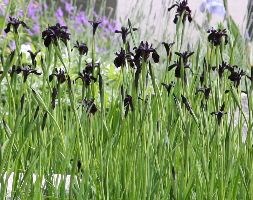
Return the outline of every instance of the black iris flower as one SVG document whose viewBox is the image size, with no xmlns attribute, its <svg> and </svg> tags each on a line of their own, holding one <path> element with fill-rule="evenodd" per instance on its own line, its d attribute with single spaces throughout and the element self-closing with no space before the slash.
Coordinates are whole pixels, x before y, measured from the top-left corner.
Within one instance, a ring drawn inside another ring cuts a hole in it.
<svg viewBox="0 0 253 200">
<path fill-rule="evenodd" d="M 229 64 L 224 61 L 222 61 L 222 65 L 221 63 L 218 67 L 212 67 L 213 70 L 217 70 L 220 78 L 222 78 L 223 74 L 225 71 L 226 70 L 231 70 L 232 68 Z"/>
<path fill-rule="evenodd" d="M 92 21 L 89 21 L 90 25 L 91 24 L 93 28 L 93 36 L 94 36 L 99 25 L 100 23 L 101 25 L 102 21 L 96 20 Z"/>
<path fill-rule="evenodd" d="M 13 65 L 9 71 L 7 72 L 10 74 L 11 78 L 15 73 L 18 74 L 22 73 L 23 77 L 23 82 L 26 82 L 27 79 L 30 74 L 39 75 L 43 74 L 37 71 L 37 70 L 32 68 L 31 65 L 23 66 L 22 67 Z M 4 71 L 0 71 L 0 74 L 4 73 L 2 72 Z"/>
<path fill-rule="evenodd" d="M 123 44 L 127 43 L 126 42 L 127 35 L 131 33 L 131 29 L 130 29 L 126 27 L 121 27 L 121 30 L 116 30 L 115 33 L 120 33 L 122 37 Z M 136 28 L 132 28 L 132 32 L 133 31 L 139 30 Z"/>
<path fill-rule="evenodd" d="M 135 54 L 133 54 L 130 52 L 128 52 L 127 56 L 127 60 L 131 67 L 134 67 L 135 65 L 136 70 L 134 78 L 135 85 L 136 89 L 138 87 L 138 83 L 141 71 L 142 61 L 147 62 L 150 55 L 151 55 L 154 62 L 158 64 L 159 60 L 160 57 L 155 49 L 147 42 L 144 43 L 142 40 L 139 46 L 140 47 L 134 47 L 133 49 L 135 50 Z"/>
<path fill-rule="evenodd" d="M 246 75 L 246 73 L 242 70 L 237 67 L 239 66 L 234 66 L 228 71 L 230 71 L 230 75 L 228 77 L 229 80 L 233 82 L 235 87 L 238 87 L 240 83 L 242 77 Z"/>
<path fill-rule="evenodd" d="M 32 51 L 28 50 L 28 54 L 29 53 L 32 60 L 32 64 L 35 68 L 37 63 L 36 61 L 36 57 L 37 55 L 40 51 L 40 50 L 33 53 Z"/>
<path fill-rule="evenodd" d="M 178 18 L 182 17 L 182 21 L 184 24 L 187 18 L 190 23 L 192 20 L 191 11 L 188 5 L 188 1 L 187 0 L 183 0 L 183 1 L 180 0 L 178 1 L 169 8 L 168 7 L 168 11 L 169 11 L 175 7 L 177 7 L 176 13 L 175 17 L 173 21 L 176 24 L 178 22 Z"/>
<path fill-rule="evenodd" d="M 168 94 L 169 97 L 171 90 L 175 85 L 175 82 L 172 82 L 168 84 L 164 83 L 160 83 L 163 85 L 161 86 L 165 86 L 163 87 L 167 90 Z"/>
<path fill-rule="evenodd" d="M 162 42 L 163 45 L 166 51 L 167 57 L 171 57 L 171 49 L 174 44 L 174 43 L 175 42 L 171 43 Z"/>
<path fill-rule="evenodd" d="M 159 56 L 157 52 L 152 46 L 152 43 L 150 46 L 148 42 L 146 42 L 144 43 L 142 40 L 139 46 L 134 48 L 135 52 L 136 56 L 135 54 L 135 59 L 138 60 L 140 58 L 144 58 L 142 59 L 146 62 L 148 59 L 151 53 L 152 53 L 152 57 L 155 63 L 158 63 L 159 61 L 160 56 Z"/>
<path fill-rule="evenodd" d="M 220 125 L 222 117 L 225 116 L 223 115 L 228 113 L 224 111 L 225 107 L 225 104 L 223 103 L 219 111 L 215 112 L 212 112 L 211 115 L 215 115 L 217 118 L 219 126 Z"/>
<path fill-rule="evenodd" d="M 177 78 L 181 78 L 181 67 L 182 67 L 179 60 L 178 60 L 173 63 L 175 64 L 173 64 L 168 67 L 168 71 L 171 71 L 174 67 L 175 69 L 175 77 Z M 189 68 L 189 66 L 182 66 L 185 68 Z"/>
<path fill-rule="evenodd" d="M 59 85 L 60 84 L 61 84 L 65 82 L 68 78 L 68 76 L 63 69 L 60 68 L 60 69 L 55 68 L 54 72 L 49 76 L 49 81 L 51 82 L 53 79 L 53 77 L 56 77 Z"/>
<path fill-rule="evenodd" d="M 133 103 L 132 96 L 128 95 L 127 94 L 124 100 L 125 114 L 125 116 L 127 116 L 130 109 L 131 109 L 132 112 L 134 109 Z"/>
<path fill-rule="evenodd" d="M 88 51 L 88 48 L 86 44 L 84 43 L 79 43 L 77 40 L 76 43 L 74 46 L 74 48 L 77 48 L 79 52 L 79 55 L 87 55 Z"/>
<path fill-rule="evenodd" d="M 57 24 L 53 26 L 49 26 L 47 29 L 42 32 L 42 39 L 44 40 L 44 44 L 47 48 L 52 43 L 56 45 L 57 45 L 57 40 L 61 40 L 65 45 L 67 45 L 67 41 L 70 40 L 70 33 L 67 32 L 68 29 L 67 26 L 61 26 L 58 22 Z"/>
<path fill-rule="evenodd" d="M 200 93 L 200 92 L 204 94 L 206 100 L 209 99 L 210 94 L 211 92 L 211 88 L 209 87 L 201 87 L 203 88 L 198 88 L 196 92 L 196 94 Z"/>
<path fill-rule="evenodd" d="M 86 70 L 93 71 L 94 69 L 95 68 L 100 66 L 100 63 L 98 62 L 92 63 L 94 62 L 88 62 L 90 63 L 86 62 Z"/>
<path fill-rule="evenodd" d="M 91 81 L 96 82 L 97 79 L 92 75 L 93 68 L 90 66 L 86 66 L 84 70 L 81 72 L 79 72 L 78 77 L 77 76 L 76 80 L 81 79 L 83 83 L 86 86 L 88 86 L 93 82 Z"/>
<path fill-rule="evenodd" d="M 175 52 L 176 55 L 180 57 L 180 60 L 182 60 L 184 66 L 190 65 L 188 63 L 188 61 L 189 57 L 193 55 L 194 53 L 195 52 L 190 52 L 186 51 L 181 53 L 179 52 Z"/>
<path fill-rule="evenodd" d="M 118 52 L 115 53 L 116 57 L 114 60 L 114 64 L 117 68 L 122 67 L 124 67 L 126 63 L 126 53 L 124 49 L 122 47 L 121 50 L 118 54 Z"/>
<path fill-rule="evenodd" d="M 83 107 L 86 108 L 86 112 L 89 114 L 93 114 L 94 115 L 98 110 L 97 106 L 96 106 L 94 101 L 95 101 L 93 98 L 89 100 L 87 99 L 83 99 L 82 104 Z"/>
<path fill-rule="evenodd" d="M 184 67 L 185 69 L 190 68 L 190 64 L 188 62 L 189 57 L 193 55 L 194 52 L 187 52 L 187 51 L 182 53 L 176 52 L 174 53 L 179 56 L 179 58 L 175 63 L 170 66 L 169 67 L 168 69 L 169 71 L 173 69 L 173 68 L 177 68 L 175 70 L 175 77 L 177 78 L 181 78 L 181 67 Z"/>
<path fill-rule="evenodd" d="M 140 68 L 140 59 L 139 55 L 137 56 L 135 56 L 131 51 L 130 53 L 130 48 L 128 42 L 127 45 L 127 50 L 124 50 L 122 47 L 120 51 L 115 53 L 116 57 L 114 60 L 114 64 L 117 68 L 122 67 L 124 67 L 126 64 L 127 61 L 130 66 L 130 67 L 134 68 L 136 66 L 138 68 Z"/>
<path fill-rule="evenodd" d="M 12 26 L 13 28 L 13 30 L 16 34 L 17 32 L 17 31 L 20 25 L 27 29 L 29 29 L 29 28 L 26 24 L 26 23 L 18 19 L 13 17 L 9 17 L 9 20 L 7 24 L 7 27 L 4 29 L 5 33 L 9 33 L 11 29 Z"/>
<path fill-rule="evenodd" d="M 222 41 L 222 38 L 224 38 L 225 42 L 225 46 L 228 42 L 228 37 L 226 29 L 221 30 L 221 29 L 216 30 L 213 28 L 207 31 L 207 33 L 209 33 L 208 37 L 208 41 L 215 46 L 217 46 L 221 45 Z"/>
<path fill-rule="evenodd" d="M 23 80 L 25 83 L 27 79 L 30 74 L 39 75 L 43 74 L 41 73 L 36 70 L 30 67 L 32 66 L 28 65 L 28 66 L 24 66 L 17 69 L 17 71 L 18 71 L 22 72 L 23 76 Z"/>
</svg>

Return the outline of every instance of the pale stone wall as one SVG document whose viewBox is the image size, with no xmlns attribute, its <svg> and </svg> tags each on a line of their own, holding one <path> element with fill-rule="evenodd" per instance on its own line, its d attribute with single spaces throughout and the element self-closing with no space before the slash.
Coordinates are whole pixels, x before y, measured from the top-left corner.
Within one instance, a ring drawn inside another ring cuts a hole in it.
<svg viewBox="0 0 253 200">
<path fill-rule="evenodd" d="M 171 14 L 167 12 L 167 8 L 172 4 L 173 0 L 118 0 L 117 5 L 116 11 L 116 15 L 117 19 L 126 24 L 128 18 L 132 19 L 136 25 L 136 26 L 140 27 L 142 31 L 142 37 L 151 38 L 151 40 L 160 40 L 165 35 L 173 35 L 175 32 L 175 27 L 172 22 L 173 18 L 173 11 Z M 244 34 L 246 23 L 247 8 L 248 0 L 228 0 L 228 11 L 235 21 L 239 26 L 243 34 Z M 193 13 L 195 22 L 201 26 L 203 26 L 203 21 L 206 19 L 206 15 L 200 12 L 199 8 L 202 0 L 188 0 L 188 1 Z M 222 17 L 216 17 L 214 16 L 209 26 L 216 26 L 217 22 L 222 21 Z M 193 30 L 188 33 L 189 34 L 195 35 L 194 30 Z M 145 35 L 143 32 L 147 32 Z"/>
</svg>

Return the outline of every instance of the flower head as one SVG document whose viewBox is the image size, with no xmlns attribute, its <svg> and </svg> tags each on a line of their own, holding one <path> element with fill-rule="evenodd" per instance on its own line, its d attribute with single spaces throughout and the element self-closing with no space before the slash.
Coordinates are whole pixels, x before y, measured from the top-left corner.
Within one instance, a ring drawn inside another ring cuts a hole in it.
<svg viewBox="0 0 253 200">
<path fill-rule="evenodd" d="M 35 68 L 37 63 L 36 60 L 36 58 L 37 54 L 41 51 L 39 50 L 33 53 L 31 50 L 26 51 L 30 54 L 32 60 L 32 64 Z"/>
<path fill-rule="evenodd" d="M 195 94 L 199 94 L 197 93 L 202 92 L 204 95 L 206 100 L 207 99 L 208 99 L 210 95 L 211 91 L 211 88 L 209 87 L 201 87 L 203 88 L 198 88 Z"/>
<path fill-rule="evenodd" d="M 79 52 L 79 55 L 87 55 L 88 51 L 88 48 L 86 44 L 84 43 L 79 43 L 77 40 L 76 43 L 74 46 L 74 48 L 77 48 Z"/>
<path fill-rule="evenodd" d="M 56 18 L 58 23 L 66 25 L 65 24 L 64 17 L 64 13 L 61 7 L 60 7 L 56 10 L 55 15 Z"/>
<path fill-rule="evenodd" d="M 222 65 L 221 63 L 218 67 L 212 67 L 213 70 L 217 70 L 220 78 L 222 78 L 223 74 L 225 71 L 226 70 L 231 70 L 232 67 L 227 63 L 224 61 L 222 61 Z"/>
<path fill-rule="evenodd" d="M 222 41 L 223 36 L 225 40 L 225 46 L 228 42 L 228 37 L 226 29 L 221 30 L 221 29 L 216 30 L 213 28 L 207 31 L 207 33 L 209 33 L 208 37 L 208 41 L 215 46 L 217 46 L 221 45 Z"/>
<path fill-rule="evenodd" d="M 17 32 L 17 31 L 20 25 L 27 29 L 29 29 L 29 28 L 26 24 L 26 23 L 18 19 L 13 17 L 9 17 L 9 22 L 8 20 L 7 27 L 4 29 L 5 33 L 6 33 L 10 32 L 11 28 L 12 26 L 13 28 L 13 30 L 16 34 Z"/>
<path fill-rule="evenodd" d="M 65 11 L 69 14 L 72 14 L 75 9 L 75 8 L 71 2 L 65 1 L 64 2 Z"/>
<path fill-rule="evenodd" d="M 92 21 L 87 21 L 92 25 L 93 29 L 93 35 L 95 35 L 97 29 L 100 23 L 101 25 L 102 21 L 96 20 Z"/>
<path fill-rule="evenodd" d="M 58 22 L 57 24 L 53 26 L 49 26 L 46 30 L 42 32 L 42 38 L 44 41 L 44 45 L 47 47 L 49 47 L 50 44 L 53 43 L 56 45 L 57 45 L 57 41 L 58 39 L 62 41 L 65 45 L 67 44 L 67 40 L 70 40 L 70 33 L 67 32 L 67 29 L 69 29 L 65 26 L 61 26 Z"/>
<path fill-rule="evenodd" d="M 124 49 L 122 47 L 121 50 L 118 54 L 118 52 L 115 53 L 117 57 L 114 59 L 114 64 L 117 68 L 122 67 L 124 67 L 126 63 L 126 53 Z"/>
<path fill-rule="evenodd" d="M 182 22 L 185 23 L 187 17 L 189 22 L 193 21 L 192 20 L 191 11 L 188 5 L 188 1 L 186 0 L 180 0 L 178 1 L 169 8 L 168 7 L 168 11 L 169 11 L 175 7 L 177 7 L 176 13 L 175 17 L 173 21 L 176 24 L 178 22 L 178 18 L 181 17 L 182 17 Z"/>
<path fill-rule="evenodd" d="M 237 87 L 240 85 L 241 78 L 247 74 L 242 70 L 237 67 L 239 66 L 234 66 L 228 71 L 230 71 L 230 75 L 228 77 L 229 80 L 233 82 L 234 82 L 234 86 Z"/>
<path fill-rule="evenodd" d="M 158 63 L 159 61 L 159 57 L 160 57 L 157 52 L 152 46 L 152 43 L 150 46 L 148 42 L 146 42 L 144 43 L 142 40 L 139 46 L 140 47 L 136 47 L 134 48 L 135 50 L 135 58 L 136 60 L 140 58 L 141 58 L 146 62 L 148 59 L 151 53 L 152 53 L 152 57 L 155 63 Z"/>
<path fill-rule="evenodd" d="M 162 42 L 163 45 L 166 51 L 168 57 L 172 56 L 171 55 L 171 49 L 174 44 L 174 43 L 175 42 L 171 43 Z"/>
<path fill-rule="evenodd" d="M 221 121 L 222 118 L 224 114 L 226 114 L 228 113 L 224 111 L 225 107 L 225 104 L 223 103 L 219 111 L 215 112 L 212 112 L 211 115 L 215 115 L 216 116 L 218 121 L 218 125 L 220 125 Z"/>
<path fill-rule="evenodd" d="M 84 11 L 81 11 L 77 13 L 75 17 L 75 24 L 76 22 L 77 26 L 84 25 L 86 25 L 84 26 L 88 25 L 88 21 L 87 16 L 86 16 Z"/>
<path fill-rule="evenodd" d="M 93 98 L 89 100 L 87 99 L 83 99 L 82 104 L 83 107 L 86 107 L 86 112 L 89 114 L 93 114 L 93 115 L 98 111 L 97 106 L 96 106 L 94 101 L 95 101 Z"/>
<path fill-rule="evenodd" d="M 200 11 L 203 12 L 207 11 L 208 13 L 213 14 L 219 15 L 221 16 L 225 16 L 226 12 L 224 5 L 222 0 L 204 0 L 201 5 L 200 7 Z"/>
<path fill-rule="evenodd" d="M 42 9 L 40 4 L 39 3 L 34 1 L 30 1 L 30 2 L 27 8 L 27 16 L 32 19 L 37 21 L 38 19 L 38 12 L 42 10 L 40 9 Z"/>
<path fill-rule="evenodd" d="M 195 52 L 190 52 L 186 51 L 181 53 L 179 52 L 175 52 L 176 55 L 180 57 L 180 62 L 181 60 L 184 66 L 190 65 L 188 63 L 188 61 L 189 57 L 193 55 L 194 53 Z"/>
<path fill-rule="evenodd" d="M 86 66 L 84 70 L 83 71 L 78 73 L 78 78 L 77 76 L 76 80 L 81 79 L 83 83 L 86 86 L 88 86 L 93 82 L 91 81 L 95 82 L 98 80 L 92 75 L 93 69 L 91 66 Z"/>
<path fill-rule="evenodd" d="M 131 33 L 131 29 L 130 29 L 126 27 L 121 27 L 121 30 L 116 30 L 115 33 L 120 33 L 122 38 L 123 44 L 127 43 L 126 42 L 127 35 Z M 132 32 L 133 31 L 139 30 L 136 28 L 132 28 Z"/>
<path fill-rule="evenodd" d="M 51 82 L 53 79 L 53 77 L 56 77 L 59 85 L 60 84 L 61 84 L 65 82 L 68 78 L 68 76 L 63 69 L 60 68 L 60 69 L 55 68 L 54 72 L 49 76 L 49 81 Z"/>
<path fill-rule="evenodd" d="M 160 83 L 163 85 L 161 86 L 165 86 L 163 87 L 167 90 L 168 96 L 169 96 L 171 92 L 171 89 L 175 86 L 175 82 L 172 82 L 168 84 L 164 83 Z"/>
<path fill-rule="evenodd" d="M 43 74 L 34 69 L 29 65 L 21 67 L 18 67 L 15 71 L 17 74 L 22 73 L 23 75 L 23 82 L 26 82 L 27 79 L 30 74 L 40 75 Z"/>
<path fill-rule="evenodd" d="M 177 68 L 175 70 L 175 77 L 177 78 L 181 78 L 181 71 L 182 67 L 185 69 L 190 68 L 190 64 L 188 62 L 189 57 L 193 55 L 194 52 L 190 52 L 186 51 L 182 53 L 178 52 L 175 52 L 175 54 L 179 56 L 179 59 L 178 60 L 173 63 L 175 64 L 170 65 L 168 68 L 169 71 L 173 69 L 173 68 Z M 186 78 L 185 75 L 184 73 L 184 78 Z"/>
</svg>

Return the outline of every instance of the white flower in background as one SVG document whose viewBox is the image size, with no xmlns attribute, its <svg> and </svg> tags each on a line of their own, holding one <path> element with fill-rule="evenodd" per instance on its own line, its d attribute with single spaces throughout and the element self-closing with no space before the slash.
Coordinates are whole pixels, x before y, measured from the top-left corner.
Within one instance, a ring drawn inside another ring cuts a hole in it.
<svg viewBox="0 0 253 200">
<path fill-rule="evenodd" d="M 32 51 L 31 45 L 27 44 L 22 44 L 21 47 L 21 51 L 25 56 L 26 54 L 26 58 L 29 58 L 30 54 L 29 54 L 28 50 Z"/>
<path fill-rule="evenodd" d="M 203 1 L 200 6 L 200 11 L 203 12 L 207 12 L 211 14 L 219 15 L 224 17 L 226 13 L 226 11 L 222 0 L 203 0 Z"/>
</svg>

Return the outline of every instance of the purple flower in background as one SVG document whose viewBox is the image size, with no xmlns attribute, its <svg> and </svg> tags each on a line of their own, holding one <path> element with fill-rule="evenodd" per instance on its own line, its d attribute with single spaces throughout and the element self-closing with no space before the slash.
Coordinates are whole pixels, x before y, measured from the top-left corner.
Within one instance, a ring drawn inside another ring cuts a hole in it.
<svg viewBox="0 0 253 200">
<path fill-rule="evenodd" d="M 62 8 L 59 7 L 56 11 L 55 16 L 57 20 L 60 24 L 65 25 L 64 16 L 64 12 L 63 14 Z"/>
<path fill-rule="evenodd" d="M 114 30 L 110 31 L 110 27 L 111 29 L 110 24 L 110 23 L 107 17 L 103 16 L 101 20 L 101 26 L 104 30 L 106 32 L 114 32 Z"/>
<path fill-rule="evenodd" d="M 41 7 L 38 3 L 31 1 L 28 6 L 27 11 L 27 13 L 28 17 L 34 20 L 37 20 L 38 18 L 38 14 L 41 10 Z"/>
<path fill-rule="evenodd" d="M 207 11 L 208 13 L 222 16 L 224 17 L 226 13 L 226 11 L 222 0 L 204 0 L 200 6 L 200 11 L 203 12 Z"/>
<path fill-rule="evenodd" d="M 31 29 L 30 31 L 29 29 L 29 34 L 32 35 L 36 35 L 40 33 L 40 23 L 39 19 L 40 13 L 42 10 L 42 5 L 41 5 L 38 3 L 34 1 L 31 1 L 28 6 L 27 11 L 27 16 L 31 19 L 32 19 L 33 26 L 32 24 Z"/>
<path fill-rule="evenodd" d="M 79 11 L 75 17 L 75 20 L 76 24 L 81 25 L 88 25 L 89 24 L 86 14 L 85 16 L 85 12 L 81 11 L 80 12 Z"/>
<path fill-rule="evenodd" d="M 108 34 L 114 33 L 116 29 L 120 29 L 120 24 L 115 20 L 111 20 L 106 17 L 106 16 L 103 16 L 101 20 L 102 21 L 101 26 L 105 33 L 110 33 Z"/>
<path fill-rule="evenodd" d="M 18 10 L 18 11 L 16 16 L 20 18 L 22 18 L 24 15 L 24 11 L 22 10 Z"/>
<path fill-rule="evenodd" d="M 67 1 L 61 1 L 64 2 L 65 10 L 68 14 L 72 14 L 74 10 L 74 6 L 72 5 L 73 4 Z"/>
<path fill-rule="evenodd" d="M 40 33 L 41 32 L 40 27 L 40 26 L 39 22 L 37 22 L 34 24 L 33 25 L 29 31 L 28 29 L 29 34 L 33 36 L 34 35 L 36 35 Z"/>
<path fill-rule="evenodd" d="M 119 29 L 123 26 L 122 25 L 119 21 L 115 20 L 113 20 L 112 23 L 114 27 L 114 31 Z"/>
<path fill-rule="evenodd" d="M 4 0 L 3 2 L 0 2 L 0 15 L 4 16 L 5 14 L 6 8 L 8 4 L 8 0 Z"/>
</svg>

